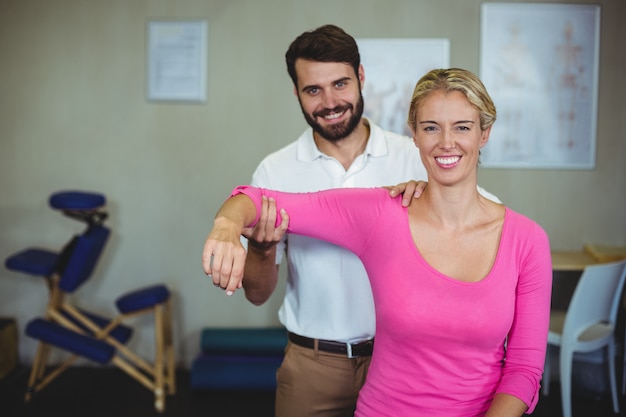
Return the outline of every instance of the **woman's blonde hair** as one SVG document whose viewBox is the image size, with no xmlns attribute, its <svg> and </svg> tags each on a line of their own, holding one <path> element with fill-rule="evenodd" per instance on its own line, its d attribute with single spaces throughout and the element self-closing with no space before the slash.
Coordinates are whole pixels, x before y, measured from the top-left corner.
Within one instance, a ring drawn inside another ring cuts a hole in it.
<svg viewBox="0 0 626 417">
<path fill-rule="evenodd" d="M 409 109 L 407 122 L 410 128 L 415 132 L 416 122 L 415 118 L 418 107 L 430 94 L 436 91 L 444 91 L 445 93 L 456 91 L 463 93 L 471 104 L 476 107 L 479 112 L 480 122 L 480 127 L 483 131 L 489 128 L 496 120 L 496 108 L 484 85 L 476 75 L 469 71 L 458 68 L 451 68 L 447 69 L 436 69 L 432 70 L 423 76 L 417 83 L 413 92 Z"/>
</svg>

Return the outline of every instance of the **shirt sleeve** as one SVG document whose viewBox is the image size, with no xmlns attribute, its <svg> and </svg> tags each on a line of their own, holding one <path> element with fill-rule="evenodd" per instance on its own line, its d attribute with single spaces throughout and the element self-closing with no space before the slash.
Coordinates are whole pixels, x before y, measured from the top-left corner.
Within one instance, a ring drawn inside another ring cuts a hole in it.
<svg viewBox="0 0 626 417">
<path fill-rule="evenodd" d="M 525 402 L 528 406 L 527 414 L 532 413 L 539 399 L 539 388 L 544 366 L 549 326 L 550 305 L 552 285 L 552 269 L 549 240 L 544 230 L 534 222 L 522 247 L 524 255 L 521 260 L 516 296 L 515 314 L 511 330 L 508 336 L 506 356 L 502 379 L 496 393 L 505 393 L 515 396 Z"/>
<path fill-rule="evenodd" d="M 278 213 L 283 207 L 290 218 L 287 232 L 311 237 L 327 241 L 352 251 L 359 255 L 369 240 L 374 231 L 372 224 L 376 224 L 383 213 L 386 205 L 390 204 L 393 200 L 388 194 L 388 190 L 381 188 L 353 188 L 333 189 L 310 193 L 288 193 L 248 186 L 239 186 L 234 189 L 231 195 L 245 194 L 253 201 L 257 209 L 257 214 L 253 223 L 247 226 L 254 226 L 258 220 L 260 214 L 262 198 L 264 195 L 275 199 Z M 277 226 L 280 218 L 277 212 Z"/>
</svg>

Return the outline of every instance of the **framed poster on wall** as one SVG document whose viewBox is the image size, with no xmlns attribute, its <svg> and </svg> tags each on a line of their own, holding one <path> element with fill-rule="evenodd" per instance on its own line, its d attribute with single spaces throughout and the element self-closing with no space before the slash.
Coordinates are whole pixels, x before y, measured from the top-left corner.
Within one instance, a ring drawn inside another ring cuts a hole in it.
<svg viewBox="0 0 626 417">
<path fill-rule="evenodd" d="M 174 21 L 154 20 L 148 22 L 147 39 L 147 100 L 205 102 L 207 97 L 207 83 L 206 79 L 207 65 L 207 39 L 208 23 L 204 21 L 196 21 L 178 20 Z"/>
<path fill-rule="evenodd" d="M 449 66 L 449 39 L 412 39 L 408 38 L 388 39 L 379 39 L 356 39 L 358 45 L 365 74 L 365 82 L 363 90 L 364 104 L 364 115 L 386 130 L 411 136 L 411 133 L 406 123 L 411 96 L 416 83 L 426 72 L 436 68 L 444 68 Z"/>
<path fill-rule="evenodd" d="M 480 76 L 497 106 L 498 118 L 493 126 L 489 143 L 483 149 L 481 159 L 483 167 L 506 168 L 591 169 L 595 167 L 595 160 L 599 58 L 600 5 L 520 3 L 482 3 L 481 10 Z"/>
</svg>

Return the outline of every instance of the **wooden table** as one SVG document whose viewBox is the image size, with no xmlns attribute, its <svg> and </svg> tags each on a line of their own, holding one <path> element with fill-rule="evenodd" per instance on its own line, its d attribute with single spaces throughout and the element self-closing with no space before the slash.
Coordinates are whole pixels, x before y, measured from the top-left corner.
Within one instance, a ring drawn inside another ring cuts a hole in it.
<svg viewBox="0 0 626 417">
<path fill-rule="evenodd" d="M 558 271 L 582 271 L 586 266 L 601 263 L 619 261 L 617 260 L 626 259 L 626 248 L 622 247 L 599 245 L 586 244 L 582 251 L 551 251 L 552 258 L 553 270 Z"/>
<path fill-rule="evenodd" d="M 552 269 L 556 271 L 582 271 L 586 266 L 598 263 L 596 259 L 588 253 L 584 251 L 551 251 L 552 259 Z"/>
<path fill-rule="evenodd" d="M 599 262 L 612 262 L 621 260 L 626 258 L 626 246 L 613 246 L 593 244 L 586 244 L 584 247 L 584 251 L 591 255 L 593 257 Z"/>
</svg>

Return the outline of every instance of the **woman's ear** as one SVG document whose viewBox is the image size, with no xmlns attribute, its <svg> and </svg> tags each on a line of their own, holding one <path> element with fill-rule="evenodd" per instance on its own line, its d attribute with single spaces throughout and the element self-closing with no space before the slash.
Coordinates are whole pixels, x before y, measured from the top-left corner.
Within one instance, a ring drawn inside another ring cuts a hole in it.
<svg viewBox="0 0 626 417">
<path fill-rule="evenodd" d="M 417 139 L 417 136 L 415 132 L 411 126 L 409 124 L 409 127 L 412 133 L 412 139 L 414 144 L 418 149 L 419 147 Z"/>
<path fill-rule="evenodd" d="M 479 148 L 480 146 L 480 148 L 484 147 L 487 143 L 488 142 L 492 126 L 491 126 L 482 132 Z"/>
</svg>

